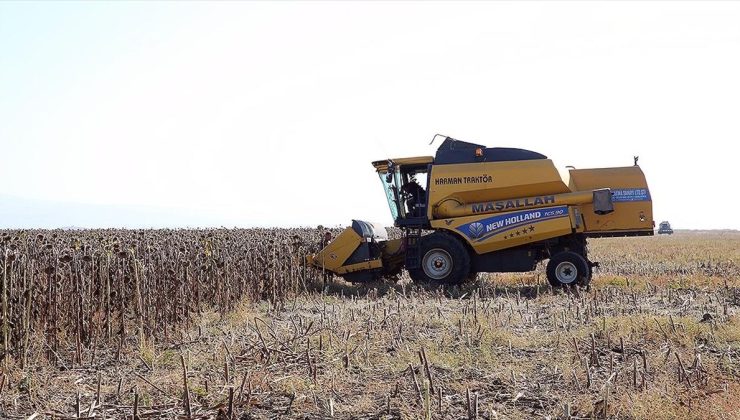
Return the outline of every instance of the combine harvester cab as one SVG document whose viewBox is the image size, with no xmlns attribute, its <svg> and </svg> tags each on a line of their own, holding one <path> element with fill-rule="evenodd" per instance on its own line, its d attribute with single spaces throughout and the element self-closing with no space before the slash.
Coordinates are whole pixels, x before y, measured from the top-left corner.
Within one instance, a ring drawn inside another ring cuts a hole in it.
<svg viewBox="0 0 740 420">
<path fill-rule="evenodd" d="M 586 241 L 588 237 L 653 235 L 652 203 L 646 180 L 639 166 L 593 169 L 571 169 L 569 183 L 565 183 L 551 160 L 535 151 L 507 148 L 493 148 L 446 138 L 434 156 L 391 159 L 373 162 L 382 184 L 395 225 L 403 230 L 403 239 L 389 242 L 378 233 L 369 241 L 375 252 L 359 251 L 368 240 L 358 229 L 351 228 L 359 239 L 348 233 L 359 252 L 339 266 L 329 264 L 326 256 L 343 245 L 346 231 L 332 244 L 309 261 L 316 268 L 322 260 L 323 267 L 352 281 L 359 281 L 397 273 L 404 266 L 413 280 L 421 282 L 436 281 L 452 284 L 473 278 L 480 272 L 524 272 L 533 270 L 538 262 L 548 259 L 547 278 L 553 286 L 575 285 L 586 286 L 590 280 L 594 263 L 588 260 Z M 364 270 L 369 276 L 359 276 Z"/>
</svg>

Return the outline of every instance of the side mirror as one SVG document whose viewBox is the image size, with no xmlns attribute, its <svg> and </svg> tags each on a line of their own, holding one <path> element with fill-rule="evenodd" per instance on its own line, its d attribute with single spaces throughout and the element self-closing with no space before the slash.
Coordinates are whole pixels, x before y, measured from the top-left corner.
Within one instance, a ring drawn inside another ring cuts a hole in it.
<svg viewBox="0 0 740 420">
<path fill-rule="evenodd" d="M 387 173 L 385 178 L 386 182 L 387 183 L 391 183 L 393 180 L 393 173 L 389 172 L 390 173 Z"/>
</svg>

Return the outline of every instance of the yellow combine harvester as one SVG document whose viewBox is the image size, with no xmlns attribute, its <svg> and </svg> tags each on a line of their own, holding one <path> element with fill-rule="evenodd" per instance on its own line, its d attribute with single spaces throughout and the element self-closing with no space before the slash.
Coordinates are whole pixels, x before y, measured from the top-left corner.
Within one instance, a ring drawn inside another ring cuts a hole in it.
<svg viewBox="0 0 740 420">
<path fill-rule="evenodd" d="M 307 257 L 308 265 L 333 272 L 352 282 L 367 281 L 398 274 L 405 266 L 414 282 L 436 281 L 453 284 L 472 278 L 479 272 L 524 272 L 533 270 L 538 262 L 547 259 L 547 278 L 553 286 L 588 285 L 594 264 L 587 259 L 587 237 L 653 235 L 652 203 L 645 177 L 639 166 L 593 169 L 571 169 L 569 183 L 565 183 L 551 160 L 536 152 L 510 148 L 491 148 L 446 137 L 434 156 L 391 159 L 372 162 L 380 178 L 396 226 L 402 229 L 402 239 L 389 240 L 384 227 L 356 220 L 333 241 L 317 253 Z"/>
</svg>

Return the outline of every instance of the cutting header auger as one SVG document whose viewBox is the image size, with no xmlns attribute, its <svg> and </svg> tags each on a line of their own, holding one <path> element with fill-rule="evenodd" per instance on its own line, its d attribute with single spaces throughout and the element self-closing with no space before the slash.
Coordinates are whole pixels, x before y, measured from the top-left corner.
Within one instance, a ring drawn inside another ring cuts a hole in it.
<svg viewBox="0 0 740 420">
<path fill-rule="evenodd" d="M 380 160 L 372 163 L 379 176 L 395 224 L 403 233 L 401 238 L 389 240 L 385 228 L 376 224 L 357 220 L 320 251 L 305 258 L 309 266 L 337 274 L 352 282 L 365 282 L 395 276 L 405 267 L 413 281 L 456 284 L 475 277 L 479 272 L 525 272 L 534 270 L 539 261 L 549 259 L 546 270 L 548 280 L 553 286 L 588 285 L 595 264 L 587 258 L 587 237 L 653 235 L 652 202 L 644 174 L 636 162 L 634 166 L 591 169 L 570 169 L 568 184 L 564 182 L 552 161 L 542 154 L 517 148 L 491 148 L 446 137 L 434 156 L 414 157 Z"/>
</svg>

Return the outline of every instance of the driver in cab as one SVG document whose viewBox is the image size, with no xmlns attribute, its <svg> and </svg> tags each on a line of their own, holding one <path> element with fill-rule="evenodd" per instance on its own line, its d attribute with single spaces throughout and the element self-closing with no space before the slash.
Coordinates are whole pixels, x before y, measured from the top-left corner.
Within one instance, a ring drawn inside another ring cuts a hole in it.
<svg viewBox="0 0 740 420">
<path fill-rule="evenodd" d="M 425 191 L 413 176 L 409 181 L 402 186 L 401 190 L 406 197 L 406 201 L 409 213 L 415 217 L 422 217 L 424 212 L 423 208 L 426 202 Z"/>
</svg>

